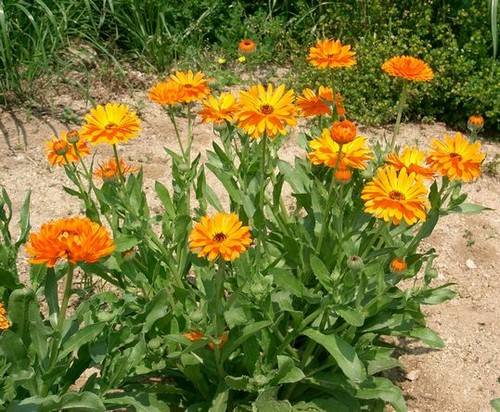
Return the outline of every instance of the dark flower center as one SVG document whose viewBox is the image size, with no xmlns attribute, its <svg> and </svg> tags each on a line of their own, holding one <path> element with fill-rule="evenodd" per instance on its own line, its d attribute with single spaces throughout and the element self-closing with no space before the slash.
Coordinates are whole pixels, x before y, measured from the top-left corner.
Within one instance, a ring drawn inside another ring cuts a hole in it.
<svg viewBox="0 0 500 412">
<path fill-rule="evenodd" d="M 262 105 L 260 108 L 261 113 L 268 115 L 272 113 L 274 109 L 272 109 L 274 108 L 270 105 L 264 104 L 266 105 Z"/>
<path fill-rule="evenodd" d="M 453 152 L 449 154 L 450 158 L 456 160 L 460 161 L 462 158 L 462 156 L 460 154 Z"/>
<path fill-rule="evenodd" d="M 213 240 L 217 242 L 221 242 L 227 239 L 227 235 L 221 232 L 214 234 Z"/>
<path fill-rule="evenodd" d="M 117 127 L 117 124 L 113 122 L 110 122 L 106 124 L 105 129 L 107 130 L 112 129 Z"/>
<path fill-rule="evenodd" d="M 401 201 L 401 200 L 405 200 L 405 196 L 400 192 L 396 191 L 392 191 L 389 193 L 389 197 L 394 200 Z"/>
</svg>

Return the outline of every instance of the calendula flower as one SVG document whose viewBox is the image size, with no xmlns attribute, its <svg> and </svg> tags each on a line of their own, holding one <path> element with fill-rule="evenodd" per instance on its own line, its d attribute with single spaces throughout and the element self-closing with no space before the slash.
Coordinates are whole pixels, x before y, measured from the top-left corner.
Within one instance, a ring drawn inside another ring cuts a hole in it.
<svg viewBox="0 0 500 412">
<path fill-rule="evenodd" d="M 80 131 L 80 136 L 92 143 L 97 144 L 102 143 L 113 144 L 124 143 L 133 138 L 138 136 L 140 129 L 140 122 L 135 112 L 131 111 L 127 104 L 109 103 L 104 106 L 99 105 L 91 110 L 85 117 L 85 122 Z"/>
<path fill-rule="evenodd" d="M 59 260 L 66 260 L 74 264 L 82 262 L 87 263 L 94 263 L 102 258 L 111 254 L 115 250 L 115 245 L 108 232 L 105 228 L 85 217 L 70 217 L 72 218 L 59 219 L 43 224 L 39 232 L 31 233 L 26 248 L 27 253 L 30 258 L 30 263 L 35 264 L 42 264 L 49 267 L 54 267 Z"/>
<path fill-rule="evenodd" d="M 301 114 L 305 117 L 318 116 L 324 115 L 331 114 L 331 110 L 328 101 L 333 101 L 333 91 L 331 97 L 327 90 L 331 88 L 323 88 L 317 95 L 312 89 L 306 88 L 302 91 L 302 95 L 297 98 L 296 104 L 300 108 Z"/>
<path fill-rule="evenodd" d="M 445 134 L 444 141 L 434 139 L 432 142 L 432 150 L 427 158 L 427 162 L 435 172 L 454 180 L 460 180 L 466 182 L 472 181 L 479 177 L 481 173 L 481 165 L 486 155 L 481 152 L 481 144 L 478 142 L 471 143 L 460 133 L 456 133 L 454 137 Z"/>
<path fill-rule="evenodd" d="M 430 168 L 425 166 L 425 153 L 414 147 L 405 147 L 401 155 L 394 153 L 390 153 L 386 159 L 386 163 L 394 167 L 398 171 L 404 168 L 406 169 L 408 174 L 413 172 L 417 175 L 428 179 L 432 179 L 434 175 L 434 171 Z"/>
<path fill-rule="evenodd" d="M 7 316 L 7 312 L 2 302 L 0 302 L 0 331 L 2 331 L 6 330 L 10 328 L 10 323 Z"/>
<path fill-rule="evenodd" d="M 256 48 L 256 45 L 254 41 L 250 39 L 244 39 L 240 41 L 238 48 L 241 53 L 243 53 L 247 54 L 255 52 Z"/>
<path fill-rule="evenodd" d="M 160 82 L 155 85 L 149 90 L 148 95 L 149 99 L 153 102 L 165 106 L 179 104 L 182 100 L 181 88 L 178 83 L 170 80 Z"/>
<path fill-rule="evenodd" d="M 481 130 L 484 125 L 484 120 L 483 116 L 479 115 L 471 115 L 468 120 L 467 125 L 468 129 L 473 132 L 475 132 Z"/>
<path fill-rule="evenodd" d="M 348 168 L 339 168 L 335 170 L 334 176 L 336 181 L 340 183 L 345 184 L 349 183 L 352 179 L 352 171 Z"/>
<path fill-rule="evenodd" d="M 286 90 L 284 85 L 275 88 L 270 84 L 265 88 L 260 84 L 252 87 L 247 91 L 240 91 L 240 108 L 237 114 L 238 125 L 243 129 L 252 137 L 257 139 L 265 135 L 272 138 L 279 134 L 286 134 L 286 125 L 293 126 L 296 124 L 296 108 L 294 104 L 294 92 L 291 90 Z"/>
<path fill-rule="evenodd" d="M 356 138 L 356 134 L 357 130 L 356 125 L 352 122 L 348 120 L 344 120 L 340 121 L 335 121 L 330 129 L 330 134 L 332 139 L 339 144 L 344 144 L 348 143 L 352 141 Z"/>
<path fill-rule="evenodd" d="M 120 176 L 120 171 L 123 176 L 133 173 L 137 172 L 137 168 L 129 165 L 123 159 L 119 159 L 119 168 L 116 160 L 114 157 L 109 159 L 104 163 L 100 164 L 98 168 L 94 172 L 94 176 L 100 178 L 104 181 L 116 181 Z"/>
<path fill-rule="evenodd" d="M 344 45 L 338 40 L 325 39 L 317 42 L 315 46 L 309 49 L 308 61 L 314 66 L 319 69 L 351 67 L 356 64 L 355 52 L 351 50 L 351 45 Z"/>
<path fill-rule="evenodd" d="M 53 166 L 57 165 L 59 166 L 71 163 L 78 162 L 79 160 L 78 154 L 82 157 L 90 154 L 90 148 L 87 142 L 81 138 L 74 145 L 68 141 L 68 132 L 62 131 L 60 134 L 59 138 L 53 136 L 46 144 L 46 151 L 48 162 Z"/>
<path fill-rule="evenodd" d="M 203 102 L 203 107 L 200 113 L 203 122 L 206 123 L 210 122 L 216 124 L 221 124 L 225 121 L 232 122 L 238 109 L 238 105 L 235 97 L 230 93 L 221 93 L 218 98 L 211 95 Z"/>
<path fill-rule="evenodd" d="M 393 273 L 401 273 L 407 270 L 407 264 L 404 258 L 400 257 L 395 257 L 397 258 L 392 259 L 390 263 L 390 268 Z"/>
<path fill-rule="evenodd" d="M 203 332 L 195 330 L 193 330 L 182 334 L 187 339 L 192 342 L 195 342 L 201 340 L 204 336 Z"/>
<path fill-rule="evenodd" d="M 177 71 L 177 72 L 169 77 L 175 83 L 176 83 L 180 90 L 180 96 L 179 101 L 183 103 L 188 103 L 202 100 L 210 94 L 210 90 L 207 80 L 202 72 L 198 72 L 194 73 L 190 70 L 186 72 Z"/>
<path fill-rule="evenodd" d="M 412 81 L 428 81 L 433 79 L 434 73 L 427 63 L 420 59 L 409 56 L 398 56 L 388 59 L 382 66 L 382 70 L 393 77 L 397 77 Z"/>
<path fill-rule="evenodd" d="M 252 241 L 250 230 L 246 225 L 245 227 L 235 214 L 229 214 L 220 212 L 212 216 L 205 216 L 196 224 L 189 237 L 189 243 L 190 249 L 201 257 L 207 257 L 211 262 L 219 257 L 227 261 L 231 261 L 237 258 L 248 248 Z"/>
<path fill-rule="evenodd" d="M 217 61 L 217 63 L 220 65 L 224 65 L 226 63 L 226 59 L 221 57 L 222 58 L 218 58 Z"/>
<path fill-rule="evenodd" d="M 362 190 L 361 197 L 365 203 L 365 212 L 369 213 L 386 221 L 397 225 L 403 220 L 410 225 L 426 219 L 426 211 L 428 207 L 427 189 L 423 184 L 421 179 L 414 173 L 408 174 L 404 167 L 399 173 L 391 166 L 386 166 L 378 169 L 375 177 Z"/>
<path fill-rule="evenodd" d="M 333 168 L 337 166 L 337 160 L 339 152 L 339 145 L 331 137 L 329 129 L 324 128 L 319 137 L 309 142 L 309 145 L 312 150 L 308 155 L 311 162 L 315 165 L 324 165 Z M 373 158 L 372 152 L 367 145 L 365 138 L 360 136 L 349 143 L 342 145 L 341 156 L 338 162 L 338 169 L 345 169 L 349 168 L 362 169 L 366 169 L 366 162 Z"/>
<path fill-rule="evenodd" d="M 245 56 L 242 56 L 238 57 L 238 62 L 243 64 L 244 63 L 246 62 L 246 58 Z"/>
</svg>

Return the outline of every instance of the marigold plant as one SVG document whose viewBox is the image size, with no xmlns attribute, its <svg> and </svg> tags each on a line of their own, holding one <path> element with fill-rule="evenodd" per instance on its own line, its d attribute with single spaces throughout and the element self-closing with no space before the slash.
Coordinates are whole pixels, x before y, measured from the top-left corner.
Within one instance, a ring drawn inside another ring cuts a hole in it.
<svg viewBox="0 0 500 412">
<path fill-rule="evenodd" d="M 340 40 L 324 39 L 317 42 L 315 46 L 311 47 L 309 50 L 308 60 L 310 64 L 319 69 L 334 69 L 354 66 L 356 63 L 355 52 L 351 50 L 351 45 L 343 45 Z"/>
</svg>

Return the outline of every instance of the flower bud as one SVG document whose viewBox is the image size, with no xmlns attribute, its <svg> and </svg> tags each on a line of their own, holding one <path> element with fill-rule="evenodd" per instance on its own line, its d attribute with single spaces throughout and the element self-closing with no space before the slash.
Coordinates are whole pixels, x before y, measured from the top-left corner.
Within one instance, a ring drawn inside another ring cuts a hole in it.
<svg viewBox="0 0 500 412">
<path fill-rule="evenodd" d="M 330 129 L 330 134 L 333 140 L 340 145 L 341 144 L 346 144 L 352 141 L 356 138 L 356 125 L 352 122 L 348 120 L 341 121 L 335 121 Z"/>
<path fill-rule="evenodd" d="M 75 129 L 74 129 L 67 132 L 66 138 L 69 143 L 74 144 L 78 143 L 79 139 L 80 139 L 79 132 Z"/>
<path fill-rule="evenodd" d="M 404 258 L 400 257 L 395 257 L 390 263 L 390 268 L 393 273 L 401 273 L 407 270 L 407 264 Z"/>
<path fill-rule="evenodd" d="M 484 118 L 480 115 L 471 115 L 468 120 L 467 125 L 468 129 L 472 132 L 477 132 L 483 128 L 484 124 Z"/>
<path fill-rule="evenodd" d="M 364 267 L 364 263 L 361 257 L 360 257 L 356 255 L 352 255 L 354 256 L 350 256 L 347 260 L 347 266 L 351 269 L 355 271 L 358 271 L 363 269 Z"/>
<path fill-rule="evenodd" d="M 335 171 L 334 177 L 335 176 L 336 181 L 342 184 L 346 184 L 350 182 L 352 179 L 352 172 L 350 169 L 346 168 L 340 168 Z"/>
<path fill-rule="evenodd" d="M 57 141 L 56 141 L 53 146 L 55 153 L 60 156 L 63 156 L 67 154 L 69 149 L 67 142 L 61 139 Z"/>
</svg>

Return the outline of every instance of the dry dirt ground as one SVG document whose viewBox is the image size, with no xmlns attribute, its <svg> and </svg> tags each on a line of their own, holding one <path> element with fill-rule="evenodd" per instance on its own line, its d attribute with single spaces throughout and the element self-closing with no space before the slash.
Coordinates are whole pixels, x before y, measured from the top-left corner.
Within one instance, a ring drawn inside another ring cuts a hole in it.
<svg viewBox="0 0 500 412">
<path fill-rule="evenodd" d="M 411 411 L 468 412 L 490 411 L 489 400 L 500 395 L 500 327 L 499 282 L 500 253 L 499 240 L 500 226 L 498 177 L 483 176 L 476 183 L 465 186 L 472 202 L 482 204 L 496 210 L 488 211 L 478 215 L 454 215 L 443 218 L 426 244 L 437 249 L 439 257 L 436 261 L 440 283 L 456 282 L 457 298 L 446 304 L 426 308 L 430 327 L 439 333 L 447 346 L 441 350 L 430 350 L 416 343 L 410 343 L 404 347 L 401 359 L 404 369 L 396 375 L 403 390 Z M 61 189 L 66 180 L 61 169 L 49 169 L 44 154 L 44 141 L 53 134 L 65 128 L 64 124 L 51 116 L 35 116 L 24 111 L 0 113 L 0 182 L 11 196 L 15 208 L 19 208 L 27 190 L 32 189 L 32 225 L 36 230 L 45 220 L 79 213 L 79 204 Z M 173 130 L 159 108 L 147 103 L 145 93 L 140 93 L 120 99 L 139 108 L 143 124 L 142 135 L 120 149 L 131 163 L 144 168 L 146 188 L 150 198 L 154 198 L 152 189 L 155 179 L 167 183 L 170 178 L 170 163 L 162 147 L 176 147 Z M 405 124 L 402 128 L 400 142 L 427 145 L 432 137 L 442 136 L 447 130 L 444 125 Z M 205 151 L 213 138 L 210 126 L 196 125 L 193 151 Z M 60 102 L 80 115 L 86 111 L 84 103 L 60 95 Z M 292 136 L 281 151 L 281 157 L 288 159 L 301 154 Z M 363 134 L 373 139 L 380 138 L 388 131 L 381 128 L 360 128 Z M 487 162 L 500 152 L 500 145 L 484 142 L 484 148 L 488 155 Z M 98 160 L 107 154 L 100 146 Z M 158 203 L 152 200 L 152 208 L 158 208 Z"/>
</svg>

